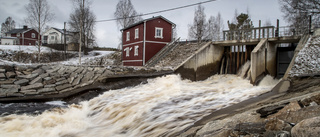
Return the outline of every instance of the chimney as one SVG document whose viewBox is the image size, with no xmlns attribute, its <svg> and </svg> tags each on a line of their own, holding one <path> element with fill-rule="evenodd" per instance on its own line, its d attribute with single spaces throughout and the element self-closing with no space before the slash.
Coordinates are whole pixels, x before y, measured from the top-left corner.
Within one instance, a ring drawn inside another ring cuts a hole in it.
<svg viewBox="0 0 320 137">
<path fill-rule="evenodd" d="M 28 26 L 24 25 L 23 28 L 24 29 L 28 29 Z"/>
</svg>

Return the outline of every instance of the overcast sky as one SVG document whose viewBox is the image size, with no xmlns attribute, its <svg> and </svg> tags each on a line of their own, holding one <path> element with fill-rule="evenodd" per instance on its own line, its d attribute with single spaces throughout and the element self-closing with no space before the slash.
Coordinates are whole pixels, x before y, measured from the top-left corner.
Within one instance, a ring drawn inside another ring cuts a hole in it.
<svg viewBox="0 0 320 137">
<path fill-rule="evenodd" d="M 255 27 L 259 26 L 258 23 L 260 19 L 263 25 L 269 19 L 274 26 L 276 24 L 276 20 L 280 19 L 280 26 L 284 26 L 287 24 L 283 19 L 278 0 L 218 0 L 208 3 L 202 5 L 205 7 L 205 12 L 207 19 L 211 16 L 216 16 L 220 12 L 224 21 L 224 29 L 228 29 L 227 25 L 227 21 L 233 19 L 235 11 L 236 9 L 240 13 L 247 13 L 247 9 Z M 188 24 L 192 24 L 194 13 L 196 6 L 186 8 L 142 17 L 145 19 L 154 16 L 161 15 L 173 22 L 177 25 L 177 33 L 180 38 L 184 40 L 188 38 Z M 130 0 L 138 13 L 147 13 L 182 6 L 197 3 L 206 0 Z M 0 0 L 0 21 L 2 24 L 9 15 L 16 21 L 16 27 L 21 27 L 25 24 L 23 19 L 27 16 L 25 8 L 29 1 L 30 0 Z M 103 47 L 117 47 L 119 42 L 120 32 L 119 27 L 118 29 L 115 21 L 108 22 L 98 22 L 96 25 L 96 30 L 95 32 L 97 39 L 98 46 Z M 48 25 L 51 27 L 63 28 L 63 22 L 67 22 L 69 20 L 69 16 L 73 9 L 73 6 L 71 0 L 48 0 L 52 11 L 55 15 L 55 19 Z M 118 0 L 92 0 L 91 8 L 98 20 L 114 19 L 114 16 L 113 16 Z"/>
</svg>

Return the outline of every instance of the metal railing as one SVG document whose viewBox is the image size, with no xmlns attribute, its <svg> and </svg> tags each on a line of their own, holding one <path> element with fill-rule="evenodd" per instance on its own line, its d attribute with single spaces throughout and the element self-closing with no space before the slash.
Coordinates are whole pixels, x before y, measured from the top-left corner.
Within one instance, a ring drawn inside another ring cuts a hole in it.
<svg viewBox="0 0 320 137">
<path fill-rule="evenodd" d="M 266 38 L 271 38 L 287 36 L 303 36 L 301 35 L 306 34 L 309 32 L 309 28 L 307 27 L 295 28 L 287 26 L 278 28 L 274 26 L 268 26 L 264 27 L 259 27 L 247 29 L 233 30 L 227 30 L 223 31 L 223 36 L 222 40 L 224 41 L 227 40 L 248 40 Z"/>
</svg>

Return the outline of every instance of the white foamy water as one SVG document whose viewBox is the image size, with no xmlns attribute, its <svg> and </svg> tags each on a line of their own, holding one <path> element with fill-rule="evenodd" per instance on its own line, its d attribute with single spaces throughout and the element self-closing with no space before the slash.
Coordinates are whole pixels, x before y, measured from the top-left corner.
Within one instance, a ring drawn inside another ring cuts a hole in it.
<svg viewBox="0 0 320 137">
<path fill-rule="evenodd" d="M 67 108 L 52 110 L 37 116 L 19 115 L 12 115 L 0 118 L 0 136 L 12 137 L 21 136 L 43 137 L 41 136 L 52 137 L 62 136 L 69 137 L 86 137 L 90 136 L 109 137 L 132 137 L 143 136 L 147 137 L 154 136 L 169 136 L 179 132 L 213 111 L 228 106 L 269 91 L 274 85 L 266 84 L 269 86 L 252 86 L 249 81 L 233 75 L 216 75 L 204 81 L 197 82 L 193 82 L 186 80 L 181 80 L 179 76 L 175 75 L 169 75 L 149 80 L 147 84 L 140 85 L 135 87 L 109 91 L 89 101 L 83 102 L 79 105 L 71 105 Z"/>
</svg>

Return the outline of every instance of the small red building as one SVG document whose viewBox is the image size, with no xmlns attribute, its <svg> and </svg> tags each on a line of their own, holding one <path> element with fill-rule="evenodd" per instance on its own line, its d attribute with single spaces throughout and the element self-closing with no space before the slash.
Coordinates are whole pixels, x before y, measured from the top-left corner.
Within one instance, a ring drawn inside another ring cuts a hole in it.
<svg viewBox="0 0 320 137">
<path fill-rule="evenodd" d="M 34 29 L 26 27 L 28 26 L 23 26 L 23 28 L 19 29 L 14 29 L 10 31 L 5 33 L 7 35 L 1 39 L 8 41 L 7 45 L 36 45 L 38 42 L 38 37 L 39 33 Z M 5 44 L 4 42 L 3 44 Z"/>
<path fill-rule="evenodd" d="M 172 30 L 175 26 L 175 24 L 165 18 L 161 16 L 150 18 L 136 23 L 125 28 L 121 30 L 122 32 L 122 62 L 124 66 L 142 66 L 157 53 L 167 44 L 173 40 Z"/>
</svg>

